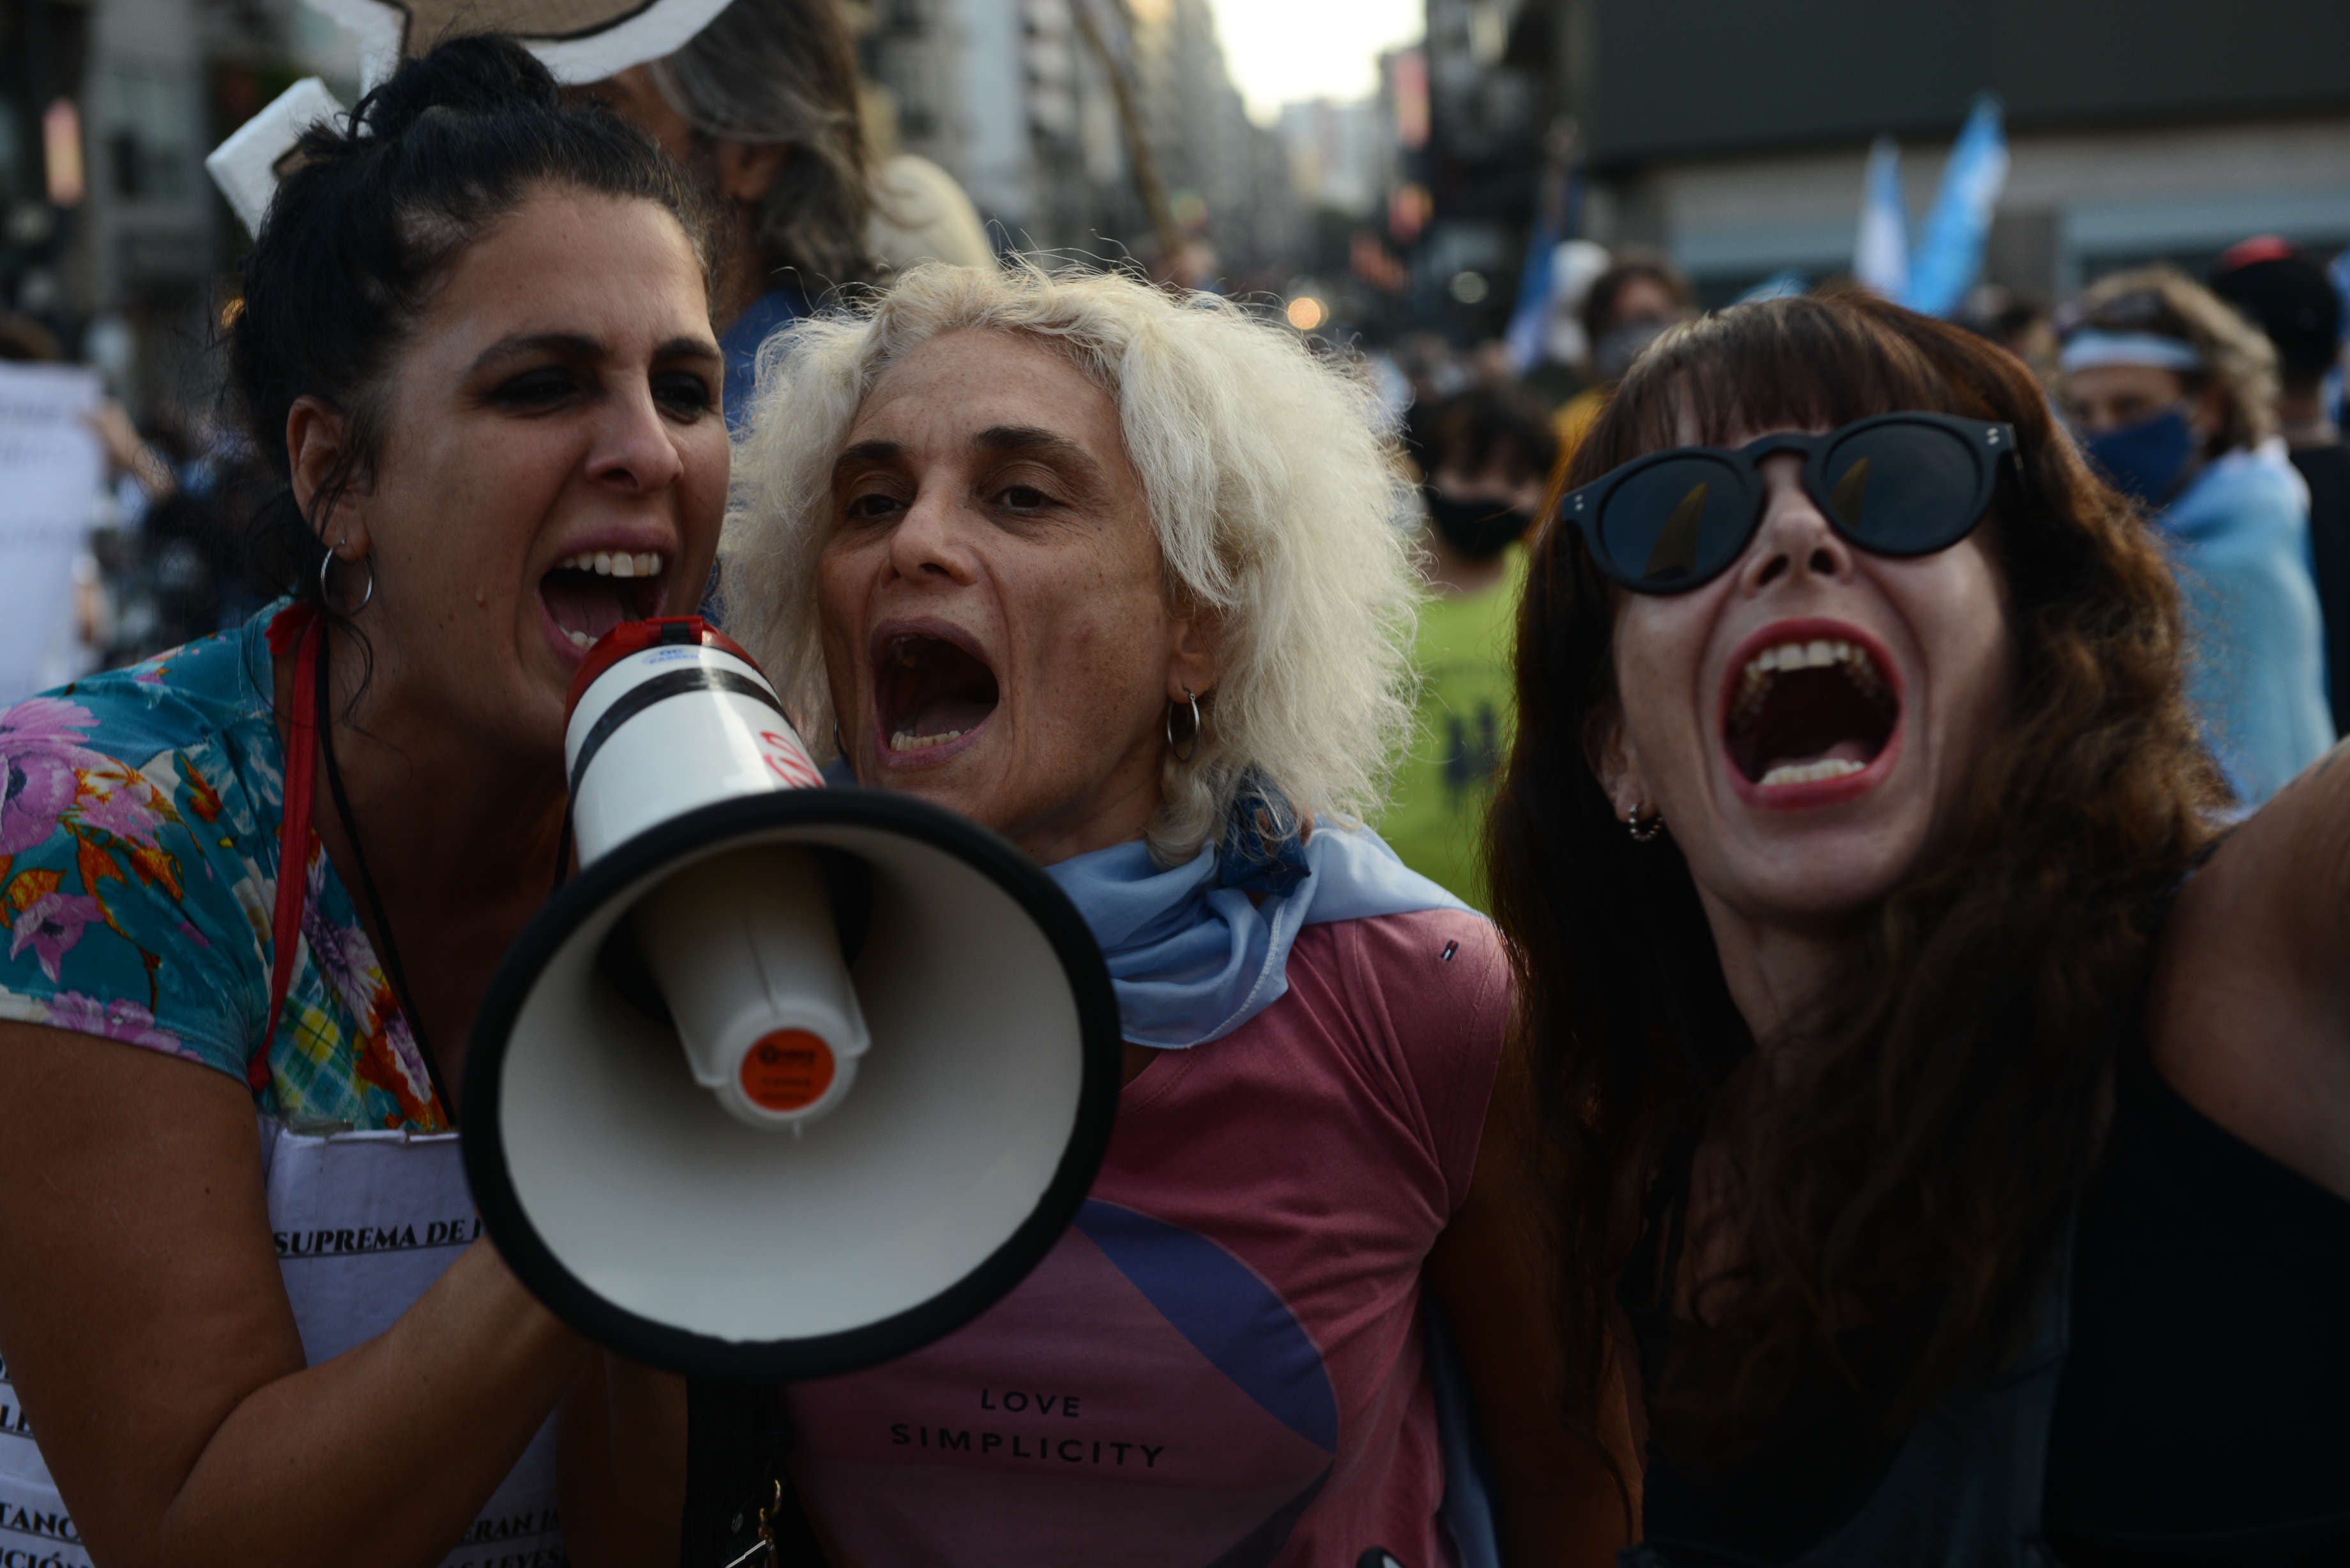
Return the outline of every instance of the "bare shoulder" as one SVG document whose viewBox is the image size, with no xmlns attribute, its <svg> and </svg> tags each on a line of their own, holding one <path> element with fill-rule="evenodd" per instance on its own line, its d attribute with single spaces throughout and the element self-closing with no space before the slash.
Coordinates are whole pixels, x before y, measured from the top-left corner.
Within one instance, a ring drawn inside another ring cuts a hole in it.
<svg viewBox="0 0 2350 1568">
<path fill-rule="evenodd" d="M 2147 1003 L 2148 1044 L 2164 1076 L 2202 1113 L 2272 1158 L 2345 1198 L 2350 1198 L 2350 742 L 2323 758 L 2228 836 L 2181 894 L 2161 934 Z"/>
</svg>

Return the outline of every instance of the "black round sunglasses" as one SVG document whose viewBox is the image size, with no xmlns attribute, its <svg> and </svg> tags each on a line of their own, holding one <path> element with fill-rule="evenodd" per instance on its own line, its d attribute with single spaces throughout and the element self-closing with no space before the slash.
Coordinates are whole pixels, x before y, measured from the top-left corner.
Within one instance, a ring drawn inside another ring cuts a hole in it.
<svg viewBox="0 0 2350 1568">
<path fill-rule="evenodd" d="M 1609 578 L 1631 591 L 1664 596 L 1690 591 L 1713 579 L 1742 556 L 1761 524 L 1767 494 L 1761 462 L 1782 452 L 1803 454 L 1802 484 L 1834 530 L 1850 543 L 1877 555 L 1912 558 L 1945 550 L 1970 533 L 1989 509 L 2006 461 L 2012 462 L 2016 441 L 2012 425 L 1925 412 L 1897 412 L 1861 419 L 1825 434 L 1777 432 L 1736 449 L 1700 446 L 1669 449 L 1637 459 L 1562 498 L 1558 515 L 1577 524 L 1596 562 Z"/>
</svg>

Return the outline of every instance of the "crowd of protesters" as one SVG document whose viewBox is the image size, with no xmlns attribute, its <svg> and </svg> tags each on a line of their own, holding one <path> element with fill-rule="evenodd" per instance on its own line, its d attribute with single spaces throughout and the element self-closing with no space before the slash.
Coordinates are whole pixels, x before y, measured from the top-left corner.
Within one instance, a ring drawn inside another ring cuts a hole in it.
<svg viewBox="0 0 2350 1568">
<path fill-rule="evenodd" d="M 443 43 L 305 140 L 244 269 L 219 421 L 95 421 L 124 523 L 96 546 L 86 680 L 1 711 L 0 1363 L 23 1401 L 0 1460 L 0 1509 L 73 1520 L 90 1561 L 435 1562 L 486 1529 L 584 1564 L 666 1558 L 689 1503 L 683 1385 L 596 1348 L 525 1291 L 486 1240 L 383 1276 L 282 1269 L 273 1231 L 464 1203 L 452 1091 L 491 971 L 562 866 L 564 691 L 586 648 L 625 618 L 706 607 L 773 672 L 815 749 L 865 786 L 924 794 L 1047 865 L 1114 964 L 1127 1042 L 1119 1127 L 1097 1190 L 1140 1222 L 1125 1252 L 1076 1235 L 977 1325 L 879 1369 L 781 1391 L 793 1508 L 834 1562 L 1593 1563 L 1783 1563 L 2327 1561 L 2340 1555 L 2350 1088 L 2340 1060 L 2350 785 L 2323 762 L 2350 706 L 2350 463 L 2335 417 L 2343 308 L 2318 258 L 2255 238 L 2208 272 L 2124 272 L 2052 308 L 1985 295 L 1966 322 L 1933 321 L 1846 286 L 1705 310 L 1665 255 L 1576 252 L 1544 364 L 1428 337 L 1328 354 L 1264 309 L 1118 272 L 1021 260 L 877 266 L 874 168 L 838 16 L 810 0 L 737 0 L 679 53 L 576 89 L 503 39 Z M 1142 1467 L 1006 1469 L 876 1435 L 965 1419 L 966 1395 L 1022 1377 L 1150 1429 Z M 882 645 L 905 666 L 988 677 L 879 681 Z"/>
<path fill-rule="evenodd" d="M 1989 286 L 1978 290 L 1961 323 L 2014 353 L 2033 373 L 2067 431 L 2101 474 L 2142 508 L 2187 596 L 2192 649 L 2190 698 L 2241 808 L 2256 807 L 2350 729 L 2350 457 L 2335 418 L 2341 395 L 2345 306 L 2324 260 L 2267 236 L 2229 249 L 2201 283 L 2172 267 L 2111 274 L 2058 308 Z M 1420 727 L 1384 823 L 1406 859 L 1473 899 L 1480 898 L 1472 825 L 1512 723 L 1506 680 L 1522 565 L 1518 544 L 1555 495 L 1576 450 L 1630 364 L 1669 328 L 1699 314 L 1690 285 L 1663 254 L 1636 249 L 1587 263 L 1553 307 L 1572 317 L 1574 362 L 1550 361 L 1515 378 L 1502 357 L 1417 338 L 1394 355 L 1414 396 L 1404 419 L 1405 447 L 1422 482 L 1430 607 L 1422 618 Z"/>
<path fill-rule="evenodd" d="M 2256 805 L 2350 727 L 2350 456 L 2339 427 L 2344 302 L 2324 262 L 2279 239 L 2256 237 L 2227 252 L 2203 282 L 2160 266 L 2112 275 L 2056 307 L 1986 286 L 1960 321 L 2019 355 L 2098 470 L 2144 507 L 2188 593 L 2197 653 L 2192 696 L 2241 805 Z M 1369 353 L 1391 368 L 1401 452 L 1421 487 L 1426 585 L 1419 720 L 1384 821 L 1408 862 L 1476 901 L 1476 814 L 1511 726 L 1503 675 L 1523 559 L 1518 548 L 1623 372 L 1666 329 L 1698 314 L 1694 290 L 1665 255 L 1636 249 L 1614 256 L 1575 241 L 1592 257 L 1555 306 L 1572 325 L 1550 340 L 1573 351 L 1516 373 L 1498 344 L 1455 346 L 1426 332 Z M 744 79 L 716 67 L 725 50 L 692 51 L 622 75 L 593 95 L 644 119 L 722 199 L 719 306 L 731 419 L 747 408 L 755 347 L 826 294 L 808 280 L 871 276 L 875 254 L 854 238 L 864 232 L 910 261 L 933 254 L 969 262 L 975 242 L 931 230 L 898 237 L 875 217 L 866 156 L 854 134 L 847 62 L 751 103 L 724 100 Z M 141 430 L 112 401 L 99 418 L 117 523 L 94 534 L 77 617 L 84 669 L 113 668 L 240 621 L 264 600 L 248 566 L 249 521 L 267 476 L 216 410 L 166 410 Z M 816 146 L 803 164 L 841 190 L 822 202 L 775 182 L 774 161 L 753 155 L 779 144 Z M 0 357 L 57 358 L 55 339 L 28 321 L 0 334 Z M 732 141 L 701 130 L 671 102 L 699 105 L 708 125 L 772 119 L 774 134 Z M 772 23 L 789 35 L 795 7 L 784 5 Z"/>
</svg>

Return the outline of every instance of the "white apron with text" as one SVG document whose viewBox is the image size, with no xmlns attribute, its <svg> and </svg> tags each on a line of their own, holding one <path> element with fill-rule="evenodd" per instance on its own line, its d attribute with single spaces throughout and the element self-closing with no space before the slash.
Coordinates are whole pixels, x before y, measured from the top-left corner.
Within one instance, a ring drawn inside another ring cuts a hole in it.
<svg viewBox="0 0 2350 1568">
<path fill-rule="evenodd" d="M 387 1330 L 434 1282 L 481 1230 L 463 1172 L 458 1136 L 361 1131 L 318 1137 L 286 1131 L 274 1116 L 263 1116 L 259 1134 L 269 1218 L 285 1284 L 308 1364 L 317 1365 Z M 556 1512 L 555 1422 L 549 1417 L 441 1568 L 560 1568 L 566 1562 Z M 0 1364 L 0 1568 L 91 1568 L 90 1560 L 50 1480 L 4 1366 Z"/>
</svg>

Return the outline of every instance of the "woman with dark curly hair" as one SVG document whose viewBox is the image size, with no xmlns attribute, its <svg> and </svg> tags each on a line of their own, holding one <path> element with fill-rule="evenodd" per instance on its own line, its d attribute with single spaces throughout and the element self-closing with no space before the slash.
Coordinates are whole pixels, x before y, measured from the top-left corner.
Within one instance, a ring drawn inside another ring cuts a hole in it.
<svg viewBox="0 0 2350 1568">
<path fill-rule="evenodd" d="M 512 42 L 467 37 L 404 65 L 343 119 L 307 130 L 245 263 L 228 358 L 249 435 L 277 491 L 261 520 L 286 597 L 233 630 L 0 711 L 0 1564 L 303 1564 L 388 1568 L 652 1560 L 612 1544 L 618 1531 L 677 1529 L 634 1514 L 662 1478 L 626 1455 L 660 1386 L 576 1336 L 527 1293 L 478 1231 L 454 1134 L 469 1031 L 494 970 L 556 872 L 565 810 L 564 699 L 588 646 L 619 621 L 692 607 L 714 555 L 730 472 L 703 212 L 650 140 L 602 110 L 565 109 L 548 73 Z"/>
<path fill-rule="evenodd" d="M 1746 306 L 1678 329 L 1633 369 L 1576 460 L 1558 522 L 1538 541 L 1520 628 L 1517 737 L 1491 825 L 1497 913 L 1518 965 L 1519 1018 L 1556 1147 L 1572 1398 L 1590 1408 L 1617 1366 L 1635 1372 L 1647 1428 L 1642 1564 L 2131 1563 L 2340 1561 L 2349 1552 L 2350 1382 L 2350 768 L 2322 763 L 2221 841 L 2209 826 L 2224 791 L 2183 697 L 2178 598 L 2152 539 L 2082 462 L 2021 363 L 1954 327 L 1849 295 Z"/>
</svg>

